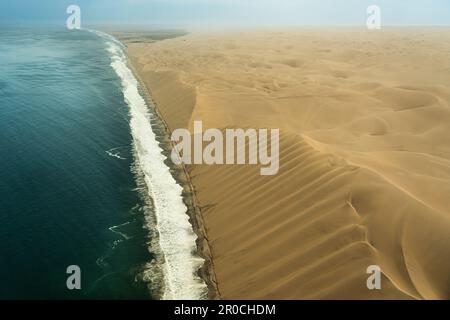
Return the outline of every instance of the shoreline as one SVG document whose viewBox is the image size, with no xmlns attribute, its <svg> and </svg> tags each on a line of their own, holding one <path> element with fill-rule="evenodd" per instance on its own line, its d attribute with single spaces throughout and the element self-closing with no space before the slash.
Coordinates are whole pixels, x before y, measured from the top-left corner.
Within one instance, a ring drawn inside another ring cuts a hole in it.
<svg viewBox="0 0 450 320">
<path fill-rule="evenodd" d="M 188 175 L 203 225 L 194 226 L 200 232 L 208 229 L 197 245 L 210 247 L 222 299 L 431 299 L 447 297 L 444 272 L 450 266 L 439 257 L 447 256 L 448 248 L 440 239 L 447 239 L 450 222 L 445 215 L 448 201 L 443 191 L 450 187 L 449 179 L 435 180 L 436 171 L 441 176 L 446 172 L 448 148 L 445 140 L 440 138 L 450 114 L 446 105 L 448 90 L 440 85 L 449 74 L 434 70 L 447 68 L 428 58 L 431 53 L 439 55 L 442 34 L 426 29 L 419 35 L 409 30 L 400 29 L 385 33 L 369 33 L 361 29 L 353 29 L 350 39 L 346 30 L 313 29 L 313 31 L 297 30 L 211 34 L 194 34 L 152 43 L 140 42 L 127 43 L 127 53 L 144 88 L 151 89 L 151 97 L 160 116 L 169 129 L 186 128 L 192 131 L 194 121 L 201 119 L 205 128 L 280 128 L 280 172 L 272 177 L 261 177 L 257 166 L 186 165 L 183 169 Z M 383 271 L 383 291 L 367 290 L 367 266 L 378 265 Z M 437 257 L 426 256 L 432 246 Z M 434 110 L 424 120 L 423 110 Z M 400 254 L 407 256 L 408 261 L 397 261 Z M 429 231 L 437 236 L 429 240 Z M 419 69 L 415 61 L 423 61 Z"/>
<path fill-rule="evenodd" d="M 196 243 L 197 247 L 197 253 L 204 261 L 202 267 L 198 270 L 198 274 L 208 287 L 208 293 L 207 298 L 213 300 L 220 299 L 220 294 L 214 269 L 214 264 L 205 226 L 203 221 L 201 209 L 198 203 L 195 189 L 188 171 L 185 165 L 174 165 L 170 160 L 170 152 L 174 146 L 170 138 L 171 132 L 167 123 L 162 116 L 157 104 L 151 96 L 151 90 L 145 85 L 136 69 L 133 61 L 128 53 L 128 49 L 127 45 L 118 39 L 125 48 L 125 52 L 127 56 L 127 61 L 130 69 L 140 84 L 140 90 L 148 108 L 152 108 L 160 123 L 164 132 L 164 140 L 160 142 L 163 151 L 168 160 L 166 164 L 170 167 L 172 175 L 178 184 L 183 187 L 183 201 L 188 209 L 186 213 L 189 217 L 189 222 L 191 223 L 193 230 L 197 237 Z"/>
</svg>

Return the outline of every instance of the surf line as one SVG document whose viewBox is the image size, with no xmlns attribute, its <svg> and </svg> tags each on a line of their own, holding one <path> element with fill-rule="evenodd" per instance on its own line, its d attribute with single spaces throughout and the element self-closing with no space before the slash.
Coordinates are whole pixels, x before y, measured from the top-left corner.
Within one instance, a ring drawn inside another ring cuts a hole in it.
<svg viewBox="0 0 450 320">
<path fill-rule="evenodd" d="M 152 200 L 156 219 L 156 230 L 159 236 L 159 245 L 164 261 L 162 268 L 164 279 L 164 291 L 161 299 L 202 299 L 207 297 L 207 287 L 205 283 L 197 274 L 205 260 L 192 253 L 197 251 L 196 241 L 197 237 L 194 232 L 187 213 L 187 208 L 183 201 L 182 193 L 183 189 L 176 181 L 172 175 L 169 168 L 165 163 L 166 158 L 160 146 L 150 120 L 152 116 L 145 100 L 139 92 L 139 83 L 128 66 L 127 58 L 124 52 L 123 45 L 110 35 L 95 31 L 95 33 L 105 40 L 111 59 L 111 65 L 121 81 L 124 98 L 129 107 L 130 119 L 130 127 L 136 152 L 136 161 L 142 171 L 149 196 Z"/>
</svg>

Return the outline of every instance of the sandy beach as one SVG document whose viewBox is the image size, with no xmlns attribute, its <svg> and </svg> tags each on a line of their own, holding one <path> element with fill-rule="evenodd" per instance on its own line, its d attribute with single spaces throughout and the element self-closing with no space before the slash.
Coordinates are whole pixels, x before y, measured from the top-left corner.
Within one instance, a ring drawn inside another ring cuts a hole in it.
<svg viewBox="0 0 450 320">
<path fill-rule="evenodd" d="M 363 28 L 304 28 L 296 29 L 251 30 L 239 32 L 192 33 L 179 37 L 150 43 L 137 41 L 127 43 L 128 54 L 136 72 L 145 84 L 169 130 L 184 128 L 192 130 L 194 121 L 202 120 L 204 128 L 280 128 L 280 170 L 275 176 L 260 176 L 258 166 L 240 165 L 190 165 L 186 167 L 193 186 L 205 229 L 220 297 L 224 299 L 450 299 L 450 291 L 450 39 L 450 28 L 387 28 L 377 31 L 369 31 Z M 376 264 L 382 269 L 382 290 L 368 290 L 366 268 Z"/>
</svg>

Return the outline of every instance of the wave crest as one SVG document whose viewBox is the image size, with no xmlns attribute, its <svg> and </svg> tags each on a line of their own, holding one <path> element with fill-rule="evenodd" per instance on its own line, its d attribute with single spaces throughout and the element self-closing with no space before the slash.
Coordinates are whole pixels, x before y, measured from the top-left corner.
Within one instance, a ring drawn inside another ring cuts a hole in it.
<svg viewBox="0 0 450 320">
<path fill-rule="evenodd" d="M 130 69 L 127 65 L 127 58 L 122 44 L 110 35 L 96 31 L 92 31 L 104 39 L 112 61 L 111 65 L 121 80 L 124 98 L 129 107 L 130 117 L 130 126 L 136 153 L 136 162 L 143 176 L 148 194 L 152 201 L 156 220 L 156 225 L 147 226 L 157 231 L 159 238 L 158 242 L 163 260 L 161 267 L 164 279 L 163 299 L 202 299 L 207 297 L 207 287 L 203 280 L 196 274 L 203 264 L 205 260 L 193 254 L 197 251 L 196 242 L 197 237 L 194 233 L 187 214 L 187 208 L 183 201 L 182 194 L 183 189 L 176 181 L 164 161 L 167 159 L 163 154 L 150 120 L 151 114 L 145 100 L 139 92 L 139 83 Z M 149 219 L 149 224 L 155 224 L 150 222 L 155 219 Z"/>
</svg>

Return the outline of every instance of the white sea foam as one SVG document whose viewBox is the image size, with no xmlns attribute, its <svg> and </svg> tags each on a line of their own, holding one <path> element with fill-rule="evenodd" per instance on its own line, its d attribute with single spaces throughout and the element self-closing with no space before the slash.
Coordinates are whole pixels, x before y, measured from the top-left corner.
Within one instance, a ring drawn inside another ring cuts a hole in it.
<svg viewBox="0 0 450 320">
<path fill-rule="evenodd" d="M 111 150 L 106 150 L 108 151 L 104 151 L 110 156 L 121 160 L 126 160 L 126 158 L 122 157 L 119 152 L 111 152 Z"/>
<path fill-rule="evenodd" d="M 171 175 L 169 167 L 164 163 L 166 157 L 162 154 L 162 150 L 153 131 L 148 106 L 138 90 L 138 82 L 127 65 L 127 61 L 122 44 L 109 35 L 96 31 L 92 31 L 105 39 L 112 61 L 111 65 L 121 80 L 125 100 L 130 109 L 130 126 L 134 142 L 138 163 L 144 176 L 149 195 L 153 201 L 156 218 L 156 229 L 159 235 L 159 244 L 164 260 L 162 267 L 164 278 L 164 288 L 163 299 L 199 299 L 206 298 L 207 292 L 206 284 L 198 277 L 197 272 L 204 262 L 201 258 L 195 255 L 196 247 L 196 236 L 189 221 L 187 213 L 187 208 L 182 199 L 182 188 Z"/>
</svg>

